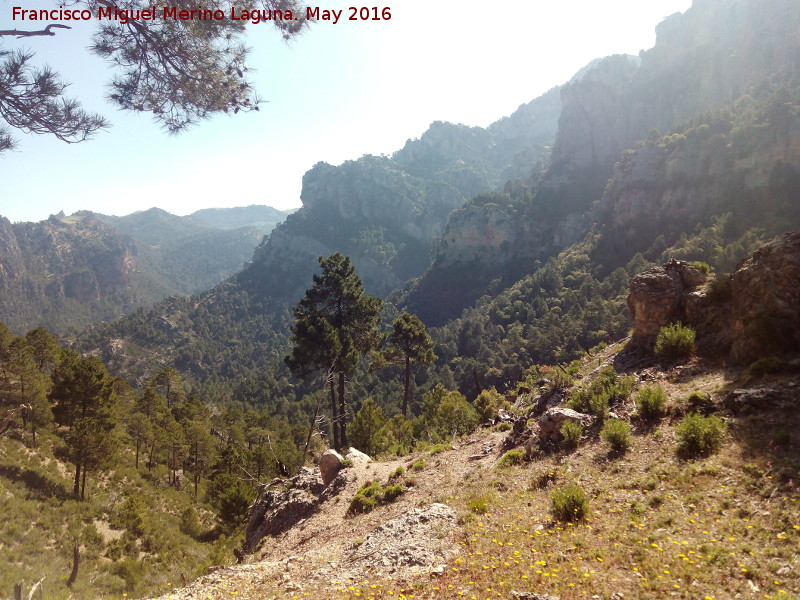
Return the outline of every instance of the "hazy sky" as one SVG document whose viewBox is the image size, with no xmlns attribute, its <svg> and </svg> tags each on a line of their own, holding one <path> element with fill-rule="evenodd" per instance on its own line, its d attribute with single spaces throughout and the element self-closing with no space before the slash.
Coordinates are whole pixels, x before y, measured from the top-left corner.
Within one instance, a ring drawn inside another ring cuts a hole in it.
<svg viewBox="0 0 800 600">
<path fill-rule="evenodd" d="M 104 63 L 86 52 L 90 27 L 58 32 L 57 37 L 0 40 L 0 48 L 30 48 L 73 84 L 69 91 L 88 107 L 106 115 L 114 125 L 91 141 L 69 145 L 49 137 L 18 134 L 18 150 L 0 155 L 0 214 L 14 221 L 38 221 L 62 210 L 67 214 L 84 209 L 118 216 L 156 206 L 180 215 L 202 208 L 265 204 L 280 208 L 299 207 L 303 173 L 319 160 L 336 164 L 368 154 L 389 154 L 402 147 L 407 139 L 419 137 L 434 119 L 485 126 L 564 81 L 592 59 L 616 53 L 636 53 L 655 44 L 655 25 L 665 17 L 688 8 L 692 0 L 511 0 L 501 3 L 466 0 L 386 0 L 392 19 L 387 21 L 317 23 L 301 38 L 286 46 L 270 25 L 249 25 L 247 38 L 254 48 L 251 63 L 256 69 L 253 79 L 265 103 L 259 112 L 214 118 L 177 137 L 167 135 L 146 116 L 119 112 L 104 101 L 104 85 L 110 74 Z M 36 8 L 59 6 L 56 0 L 0 0 L 0 29 L 25 28 L 25 24 L 11 21 L 11 7 Z M 322 0 L 318 7 L 337 10 L 362 4 Z"/>
</svg>

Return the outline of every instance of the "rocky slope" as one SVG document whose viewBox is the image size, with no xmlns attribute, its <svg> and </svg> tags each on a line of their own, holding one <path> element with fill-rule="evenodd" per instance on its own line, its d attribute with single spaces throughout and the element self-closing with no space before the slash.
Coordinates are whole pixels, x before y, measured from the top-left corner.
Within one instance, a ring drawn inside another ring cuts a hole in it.
<svg viewBox="0 0 800 600">
<path fill-rule="evenodd" d="M 616 417 L 634 426 L 629 448 L 621 452 L 612 451 L 598 434 L 601 426 L 592 416 L 579 415 L 587 424 L 577 450 L 563 449 L 559 438 L 543 443 L 550 451 L 539 451 L 535 440 L 517 466 L 502 466 L 503 452 L 519 443 L 511 434 L 485 429 L 453 442 L 451 449 L 354 465 L 341 471 L 315 508 L 294 526 L 262 539 L 257 550 L 244 558 L 246 564 L 220 569 L 160 598 L 176 600 L 283 597 L 303 598 L 413 597 L 439 599 L 466 596 L 576 600 L 594 595 L 606 599 L 633 597 L 725 597 L 800 593 L 796 548 L 800 527 L 796 452 L 800 380 L 795 373 L 760 379 L 757 388 L 742 388 L 747 379 L 741 372 L 722 370 L 700 360 L 669 366 L 638 360 L 616 344 L 581 363 L 579 385 L 584 386 L 612 364 L 639 387 L 661 385 L 667 397 L 665 418 L 647 422 L 638 415 L 630 397 L 612 407 Z M 706 399 L 705 412 L 722 418 L 728 427 L 718 450 L 687 461 L 679 456 L 677 426 L 691 408 L 686 398 L 693 392 Z M 349 501 L 364 482 L 386 482 L 399 466 L 408 471 L 391 479 L 409 488 L 395 501 L 363 515 L 348 512 Z M 589 512 L 585 522 L 566 524 L 555 518 L 552 498 L 571 483 L 586 491 Z M 512 413 L 527 414 L 542 422 L 563 408 L 537 409 L 551 393 L 545 389 L 516 397 Z M 299 475 L 325 490 L 316 468 Z M 293 493 L 294 480 L 278 484 Z"/>
</svg>

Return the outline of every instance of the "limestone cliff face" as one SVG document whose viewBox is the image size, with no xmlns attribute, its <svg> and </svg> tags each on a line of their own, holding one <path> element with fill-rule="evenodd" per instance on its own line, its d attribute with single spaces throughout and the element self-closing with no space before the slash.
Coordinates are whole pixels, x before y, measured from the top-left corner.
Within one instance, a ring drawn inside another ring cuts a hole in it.
<svg viewBox="0 0 800 600">
<path fill-rule="evenodd" d="M 369 293 L 385 294 L 422 273 L 430 263 L 435 239 L 441 236 L 450 212 L 464 205 L 471 197 L 501 186 L 509 176 L 530 177 L 535 164 L 547 159 L 560 107 L 559 90 L 552 90 L 540 98 L 520 107 L 514 114 L 486 128 L 436 122 L 418 139 L 409 141 L 392 156 L 367 156 L 335 166 L 320 162 L 304 175 L 301 199 L 304 207 L 271 233 L 256 251 L 252 263 L 238 279 L 251 289 L 255 289 L 275 302 L 295 302 L 309 283 L 317 267 L 317 258 L 338 251 L 350 255 Z"/>
<path fill-rule="evenodd" d="M 800 115 L 795 108 L 799 97 L 795 95 L 794 102 L 776 98 L 756 102 L 752 99 L 739 101 L 729 112 L 723 112 L 712 125 L 703 123 L 648 142 L 636 150 L 625 152 L 616 167 L 594 217 L 606 224 L 608 237 L 620 248 L 663 234 L 677 233 L 724 212 L 749 214 L 753 226 L 768 216 L 786 218 L 791 222 L 800 216 L 796 184 L 800 176 Z M 791 105 L 790 114 L 783 118 L 774 112 L 776 107 Z"/>
<path fill-rule="evenodd" d="M 800 70 L 800 40 L 796 34 L 800 25 L 800 6 L 792 0 L 696 0 L 686 13 L 671 16 L 657 27 L 657 41 L 653 49 L 641 52 L 640 57 L 614 56 L 598 62 L 587 73 L 564 86 L 561 91 L 563 106 L 551 166 L 543 180 L 542 195 L 550 200 L 557 197 L 566 211 L 588 209 L 600 196 L 622 151 L 633 148 L 654 130 L 663 132 L 717 106 L 732 102 L 771 76 L 785 77 Z"/>
</svg>

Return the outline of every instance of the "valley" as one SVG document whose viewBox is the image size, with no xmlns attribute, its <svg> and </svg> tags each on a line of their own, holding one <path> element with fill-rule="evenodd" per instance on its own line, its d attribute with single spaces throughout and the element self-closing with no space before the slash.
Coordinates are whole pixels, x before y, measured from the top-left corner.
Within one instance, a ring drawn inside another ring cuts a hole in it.
<svg viewBox="0 0 800 600">
<path fill-rule="evenodd" d="M 800 437 L 800 84 L 800 7 L 795 0 L 695 0 L 691 7 L 658 23 L 656 44 L 638 55 L 598 57 L 565 82 L 483 128 L 438 121 L 394 152 L 314 165 L 303 176 L 300 209 L 281 211 L 261 204 L 175 216 L 157 207 L 121 217 L 81 211 L 35 223 L 0 223 L 0 597 L 19 584 L 48 598 L 394 598 L 651 599 L 800 598 Z"/>
</svg>

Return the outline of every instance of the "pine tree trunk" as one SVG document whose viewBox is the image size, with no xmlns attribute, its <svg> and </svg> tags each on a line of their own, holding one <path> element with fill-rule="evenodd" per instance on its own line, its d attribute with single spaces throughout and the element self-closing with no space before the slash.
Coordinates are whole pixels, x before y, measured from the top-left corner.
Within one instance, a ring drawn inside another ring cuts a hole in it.
<svg viewBox="0 0 800 600">
<path fill-rule="evenodd" d="M 82 457 L 79 455 L 76 461 L 76 472 L 74 481 L 73 494 L 76 500 L 80 500 L 80 489 L 81 471 Z"/>
<path fill-rule="evenodd" d="M 406 357 L 405 372 L 405 381 L 403 403 L 402 407 L 402 411 L 403 417 L 407 417 L 408 411 L 409 398 L 410 380 L 411 371 L 410 366 L 410 357 L 407 353 Z"/>
<path fill-rule="evenodd" d="M 341 448 L 339 434 L 339 424 L 338 411 L 334 383 L 332 378 L 329 379 L 331 401 L 333 437 L 334 441 L 334 449 L 338 452 Z"/>
<path fill-rule="evenodd" d="M 339 401 L 340 413 L 340 435 L 342 447 L 346 449 L 348 448 L 348 443 L 346 430 L 347 426 L 347 414 L 345 390 L 345 373 L 341 370 L 339 373 L 339 395 L 340 403 Z"/>
<path fill-rule="evenodd" d="M 82 473 L 81 498 L 80 496 L 81 501 L 85 501 L 85 492 L 86 480 L 88 468 L 84 465 Z"/>
<path fill-rule="evenodd" d="M 71 573 L 68 580 L 66 584 L 68 588 L 71 588 L 76 579 L 78 574 L 79 562 L 79 547 L 78 542 L 79 541 L 75 540 L 73 550 L 73 564 Z"/>
</svg>

